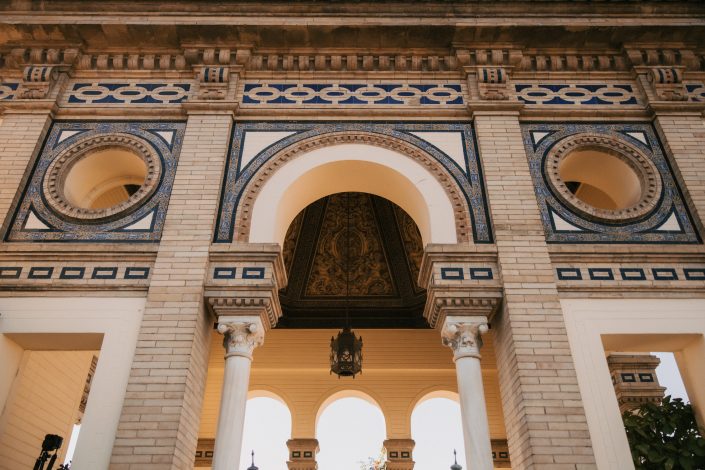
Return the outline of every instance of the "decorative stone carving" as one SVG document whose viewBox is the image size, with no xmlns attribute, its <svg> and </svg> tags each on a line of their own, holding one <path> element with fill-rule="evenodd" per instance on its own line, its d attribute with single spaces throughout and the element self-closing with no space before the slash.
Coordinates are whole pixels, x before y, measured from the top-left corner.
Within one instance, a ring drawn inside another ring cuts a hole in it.
<svg viewBox="0 0 705 470">
<path fill-rule="evenodd" d="M 508 74 L 507 70 L 501 67 L 483 67 L 478 69 L 477 74 L 478 88 L 481 99 L 490 100 L 509 100 L 510 94 L 508 83 Z"/>
<path fill-rule="evenodd" d="M 242 356 L 251 359 L 255 348 L 262 345 L 264 341 L 264 328 L 259 320 L 250 321 L 249 319 L 243 321 L 237 321 L 233 319 L 228 319 L 219 323 L 217 328 L 218 332 L 224 335 L 223 345 L 226 350 L 225 358 L 233 356 Z"/>
<path fill-rule="evenodd" d="M 665 101 L 688 101 L 689 97 L 688 92 L 683 82 L 683 73 L 682 69 L 673 67 L 667 68 L 657 67 L 649 70 L 648 79 L 656 94 L 659 99 Z"/>
<path fill-rule="evenodd" d="M 17 97 L 21 99 L 43 99 L 47 97 L 51 88 L 58 79 L 58 71 L 54 66 L 34 65 L 29 65 L 24 68 L 23 75 L 23 81 L 17 93 Z"/>
<path fill-rule="evenodd" d="M 199 83 L 198 98 L 204 100 L 221 100 L 225 99 L 228 89 L 228 84 L 230 76 L 230 72 L 229 68 L 225 67 L 203 66 L 199 73 Z"/>
<path fill-rule="evenodd" d="M 415 446 L 415 441 L 412 439 L 386 439 L 383 444 L 387 452 L 387 470 L 413 470 L 415 464 L 412 453 Z"/>
<path fill-rule="evenodd" d="M 289 450 L 289 459 L 287 463 L 288 470 L 317 470 L 318 466 L 316 460 L 316 456 L 319 450 L 319 445 L 317 439 L 296 438 L 287 441 L 287 446 Z"/>
<path fill-rule="evenodd" d="M 213 459 L 214 451 L 215 439 L 209 438 L 199 438 L 198 440 L 195 457 L 194 466 L 197 467 L 211 467 Z"/>
<path fill-rule="evenodd" d="M 481 358 L 480 351 L 483 344 L 481 336 L 489 330 L 487 320 L 482 317 L 468 317 L 467 321 L 461 317 L 457 317 L 453 320 L 446 320 L 441 331 L 443 345 L 450 347 L 453 351 L 455 360 L 465 357 Z"/>
</svg>

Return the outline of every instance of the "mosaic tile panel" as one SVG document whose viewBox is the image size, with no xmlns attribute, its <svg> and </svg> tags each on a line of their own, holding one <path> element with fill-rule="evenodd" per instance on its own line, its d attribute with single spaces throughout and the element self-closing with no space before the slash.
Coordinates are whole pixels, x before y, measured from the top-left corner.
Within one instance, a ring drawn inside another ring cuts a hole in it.
<svg viewBox="0 0 705 470">
<path fill-rule="evenodd" d="M 0 83 L 0 100 L 10 100 L 14 98 L 17 92 L 20 83 L 6 83 L 2 82 L 4 83 Z"/>
<path fill-rule="evenodd" d="M 423 150 L 441 163 L 458 184 L 470 208 L 473 238 L 476 243 L 492 243 L 493 239 L 485 193 L 481 164 L 478 156 L 473 129 L 471 123 L 411 123 L 377 122 L 238 122 L 234 127 L 214 241 L 218 243 L 230 243 L 233 239 L 236 210 L 240 199 L 250 179 L 276 154 L 287 147 L 305 139 L 333 132 L 367 132 L 389 136 L 402 140 Z M 415 135 L 430 132 L 455 132 L 461 135 L 463 157 L 452 157 L 427 141 Z M 262 132 L 281 133 L 282 137 L 248 160 L 243 165 L 243 152 L 245 137 L 248 132 Z"/>
<path fill-rule="evenodd" d="M 689 101 L 696 102 L 705 102 L 705 84 L 701 83 L 696 84 L 690 84 L 686 85 L 686 89 L 689 97 Z"/>
<path fill-rule="evenodd" d="M 635 105 L 640 103 L 632 85 L 625 84 L 585 83 L 579 84 L 518 83 L 514 85 L 518 99 L 528 105 L 567 105 L 610 106 Z"/>
<path fill-rule="evenodd" d="M 668 159 L 651 123 L 554 123 L 522 123 L 523 138 L 538 201 L 547 241 L 551 243 L 678 243 L 701 243 L 701 239 L 695 228 L 691 215 L 683 200 L 682 193 L 676 182 Z M 557 196 L 549 183 L 545 170 L 545 160 L 551 148 L 564 138 L 581 133 L 597 134 L 624 141 L 638 148 L 649 157 L 659 172 L 663 183 L 662 193 L 655 208 L 637 220 L 621 223 L 611 223 L 586 218 L 565 203 Z"/>
<path fill-rule="evenodd" d="M 141 83 L 133 82 L 111 83 L 94 82 L 92 83 L 83 82 L 74 84 L 69 92 L 67 102 L 71 104 L 90 104 L 113 105 L 129 104 L 134 105 L 177 104 L 187 100 L 190 89 L 190 84 L 165 82 L 155 83 Z"/>
<path fill-rule="evenodd" d="M 52 125 L 24 189 L 19 205 L 14 209 L 9 229 L 5 236 L 5 241 L 42 242 L 75 242 L 80 241 L 103 242 L 154 242 L 160 239 L 185 129 L 185 122 L 158 122 L 132 121 L 128 122 L 56 121 Z M 43 180 L 52 161 L 73 144 L 84 139 L 114 133 L 135 135 L 150 144 L 158 156 L 162 167 L 162 175 L 156 190 L 140 205 L 129 211 L 93 221 L 82 221 L 70 218 L 58 213 L 47 204 L 43 189 Z"/>
<path fill-rule="evenodd" d="M 463 106 L 464 102 L 461 85 L 457 83 L 381 83 L 377 84 L 359 83 L 335 83 L 331 84 L 313 83 L 280 83 L 257 82 L 244 84 L 242 106 L 253 105 L 304 105 L 323 106 L 327 105 L 346 106 L 372 105 L 399 106 L 407 105 L 426 106 Z"/>
<path fill-rule="evenodd" d="M 691 265 L 687 267 L 662 265 L 654 266 L 650 265 L 642 266 L 608 266 L 581 267 L 571 266 L 556 267 L 556 276 L 558 281 L 583 282 L 595 281 L 604 282 L 626 283 L 644 281 L 651 283 L 671 285 L 675 282 L 684 282 L 689 283 L 697 281 L 705 282 L 705 266 L 699 265 Z"/>
</svg>

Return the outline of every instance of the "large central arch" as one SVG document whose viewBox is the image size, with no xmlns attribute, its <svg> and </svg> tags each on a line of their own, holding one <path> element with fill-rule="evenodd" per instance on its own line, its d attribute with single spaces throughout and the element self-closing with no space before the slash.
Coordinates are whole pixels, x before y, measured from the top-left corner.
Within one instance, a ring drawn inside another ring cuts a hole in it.
<svg viewBox="0 0 705 470">
<path fill-rule="evenodd" d="M 473 241 L 468 205 L 453 177 L 432 157 L 422 150 L 394 137 L 361 132 L 325 134 L 301 141 L 282 150 L 263 168 L 255 174 L 245 190 L 237 211 L 235 241 L 255 243 L 283 243 L 289 224 L 302 209 L 321 197 L 340 192 L 366 192 L 386 198 L 400 206 L 412 217 L 419 227 L 424 244 L 435 243 L 450 244 Z"/>
</svg>

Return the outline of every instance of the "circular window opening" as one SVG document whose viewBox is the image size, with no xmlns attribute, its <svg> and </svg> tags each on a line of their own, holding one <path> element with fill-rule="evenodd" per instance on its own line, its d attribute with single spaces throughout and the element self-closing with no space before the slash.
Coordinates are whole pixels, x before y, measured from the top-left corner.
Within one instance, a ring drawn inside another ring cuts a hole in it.
<svg viewBox="0 0 705 470">
<path fill-rule="evenodd" d="M 563 140 L 550 151 L 546 160 L 547 175 L 550 183 L 559 198 L 582 214 L 594 218 L 617 222 L 631 221 L 644 216 L 656 207 L 662 188 L 662 183 L 658 170 L 648 156 L 629 144 L 609 137 L 589 134 L 579 134 Z"/>
<path fill-rule="evenodd" d="M 43 187 L 49 205 L 58 212 L 69 217 L 85 220 L 99 219 L 120 214 L 137 207 L 149 197 L 156 189 L 161 172 L 161 167 L 159 157 L 149 144 L 134 136 L 123 134 L 93 137 L 79 142 L 66 150 L 51 163 L 47 171 Z"/>
<path fill-rule="evenodd" d="M 599 209 L 614 211 L 631 207 L 635 205 L 642 199 L 643 189 L 639 176 L 634 169 L 622 159 L 605 152 L 591 149 L 572 152 L 559 163 L 559 175 L 570 192 L 583 202 Z"/>
<path fill-rule="evenodd" d="M 144 183 L 148 173 L 147 165 L 143 159 L 131 152 L 120 148 L 110 148 L 95 152 L 77 162 L 68 170 L 64 184 L 64 193 L 69 203 L 82 209 L 95 210 L 105 209 L 117 206 L 128 201 L 130 197 L 137 193 Z"/>
</svg>

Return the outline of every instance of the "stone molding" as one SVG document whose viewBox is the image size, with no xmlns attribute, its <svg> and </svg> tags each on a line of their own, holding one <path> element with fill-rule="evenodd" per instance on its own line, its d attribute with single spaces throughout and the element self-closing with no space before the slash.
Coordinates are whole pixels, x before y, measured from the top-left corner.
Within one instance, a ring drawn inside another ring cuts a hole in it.
<svg viewBox="0 0 705 470">
<path fill-rule="evenodd" d="M 225 357 L 226 359 L 233 356 L 241 356 L 252 360 L 252 354 L 255 348 L 261 346 L 264 342 L 265 329 L 259 317 L 251 317 L 247 316 L 239 317 L 225 316 L 227 317 L 220 317 L 218 322 L 217 331 L 224 336 L 223 345 L 226 351 Z"/>
<path fill-rule="evenodd" d="M 274 328 L 282 314 L 279 298 L 279 290 L 287 285 L 286 274 L 280 249 L 277 244 L 265 245 L 234 244 L 225 246 L 216 246 L 212 248 L 205 288 L 205 297 L 210 308 L 217 317 L 254 316 L 260 318 L 265 329 Z"/>
<path fill-rule="evenodd" d="M 481 359 L 480 350 L 483 345 L 482 336 L 489 331 L 489 327 L 487 318 L 482 316 L 447 316 L 444 321 L 441 330 L 442 341 L 444 345 L 450 347 L 453 351 L 455 360 L 467 357 Z"/>
<path fill-rule="evenodd" d="M 162 170 L 160 159 L 153 147 L 145 141 L 133 135 L 124 133 L 109 134 L 93 136 L 79 141 L 72 145 L 60 154 L 49 166 L 43 181 L 43 192 L 50 206 L 62 215 L 75 219 L 86 220 L 95 220 L 117 215 L 137 206 L 152 195 L 157 188 L 161 178 Z M 108 208 L 95 210 L 75 206 L 66 197 L 63 186 L 68 174 L 75 164 L 97 152 L 111 149 L 112 148 L 126 150 L 140 157 L 144 162 L 147 168 L 145 180 L 138 190 L 125 201 L 119 204 Z"/>
<path fill-rule="evenodd" d="M 440 163 L 420 149 L 393 137 L 365 132 L 335 132 L 312 137 L 298 142 L 284 149 L 272 157 L 268 164 L 260 169 L 251 179 L 247 185 L 240 203 L 236 210 L 235 227 L 238 227 L 233 237 L 236 241 L 245 242 L 249 236 L 251 221 L 251 215 L 254 204 L 260 191 L 268 179 L 286 163 L 311 151 L 329 146 L 352 143 L 366 144 L 388 149 L 398 152 L 412 159 L 421 164 L 434 175 L 445 191 L 454 208 L 456 231 L 459 242 L 470 242 L 470 235 L 460 227 L 472 227 L 469 215 L 469 208 L 461 191 L 454 180 Z"/>
<path fill-rule="evenodd" d="M 586 133 L 579 133 L 566 138 L 558 142 L 548 153 L 545 163 L 545 172 L 552 187 L 563 201 L 587 216 L 614 222 L 623 222 L 638 219 L 653 210 L 658 204 L 663 185 L 659 171 L 649 157 L 632 145 L 605 135 Z M 637 175 L 642 185 L 642 196 L 638 203 L 630 207 L 617 210 L 607 210 L 594 207 L 582 201 L 571 192 L 562 180 L 559 173 L 560 162 L 574 151 L 588 150 L 597 149 L 618 158 L 627 164 Z"/>
</svg>

